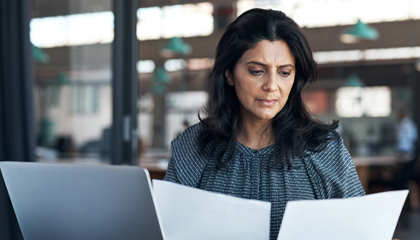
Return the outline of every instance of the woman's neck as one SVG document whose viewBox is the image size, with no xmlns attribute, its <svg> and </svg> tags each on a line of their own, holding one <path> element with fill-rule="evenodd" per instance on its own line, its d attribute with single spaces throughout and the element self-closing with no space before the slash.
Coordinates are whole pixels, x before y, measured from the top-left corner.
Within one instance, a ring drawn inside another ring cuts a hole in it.
<svg viewBox="0 0 420 240">
<path fill-rule="evenodd" d="M 242 124 L 242 128 L 237 137 L 237 141 L 242 144 L 253 149 L 260 149 L 271 145 L 275 143 L 275 141 L 271 125 L 271 121 L 251 122 L 244 121 Z"/>
</svg>

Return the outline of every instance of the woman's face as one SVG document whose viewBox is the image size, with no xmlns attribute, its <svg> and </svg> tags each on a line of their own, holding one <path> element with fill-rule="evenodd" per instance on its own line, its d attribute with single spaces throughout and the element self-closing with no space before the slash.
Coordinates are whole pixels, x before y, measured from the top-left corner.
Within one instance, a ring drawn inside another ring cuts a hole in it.
<svg viewBox="0 0 420 240">
<path fill-rule="evenodd" d="M 225 73 L 229 85 L 233 86 L 241 105 L 242 121 L 254 121 L 269 120 L 273 119 L 276 114 L 281 111 L 287 101 L 290 92 L 294 82 L 295 74 L 295 59 L 288 46 L 284 41 L 274 41 L 262 40 L 254 47 L 246 51 L 238 61 L 234 70 L 233 75 L 228 69 Z"/>
</svg>

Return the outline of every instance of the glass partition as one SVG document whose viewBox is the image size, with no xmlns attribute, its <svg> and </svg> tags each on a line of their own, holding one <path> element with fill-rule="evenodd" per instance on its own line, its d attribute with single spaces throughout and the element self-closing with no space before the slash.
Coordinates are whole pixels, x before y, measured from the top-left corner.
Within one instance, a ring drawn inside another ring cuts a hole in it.
<svg viewBox="0 0 420 240">
<path fill-rule="evenodd" d="M 112 0 L 98 0 L 80 1 L 71 0 L 67 1 L 60 1 L 51 6 L 51 1 L 34 1 L 32 17 L 30 25 L 30 38 L 34 47 L 35 75 L 34 93 L 35 99 L 35 121 L 37 141 L 37 161 L 49 161 L 95 163 L 108 163 L 110 151 L 110 128 L 112 120 L 112 96 L 111 91 L 112 67 L 111 53 L 114 34 L 114 18 L 111 8 Z"/>
</svg>

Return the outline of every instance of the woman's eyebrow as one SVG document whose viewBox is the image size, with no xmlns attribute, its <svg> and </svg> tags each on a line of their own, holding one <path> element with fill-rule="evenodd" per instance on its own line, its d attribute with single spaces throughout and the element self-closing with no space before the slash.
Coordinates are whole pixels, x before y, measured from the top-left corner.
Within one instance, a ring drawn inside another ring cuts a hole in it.
<svg viewBox="0 0 420 240">
<path fill-rule="evenodd" d="M 265 67 L 268 65 L 257 61 L 251 61 L 249 62 L 248 62 L 244 65 L 254 64 L 259 65 Z"/>
<path fill-rule="evenodd" d="M 262 63 L 257 61 L 252 61 L 248 62 L 244 65 L 254 64 L 259 65 L 265 67 L 267 67 L 267 64 Z M 290 67 L 295 68 L 293 64 L 287 64 L 283 65 L 277 66 L 281 68 L 286 67 Z"/>
<path fill-rule="evenodd" d="M 283 65 L 278 66 L 282 68 L 285 67 L 290 67 L 295 68 L 293 64 L 287 64 Z"/>
</svg>

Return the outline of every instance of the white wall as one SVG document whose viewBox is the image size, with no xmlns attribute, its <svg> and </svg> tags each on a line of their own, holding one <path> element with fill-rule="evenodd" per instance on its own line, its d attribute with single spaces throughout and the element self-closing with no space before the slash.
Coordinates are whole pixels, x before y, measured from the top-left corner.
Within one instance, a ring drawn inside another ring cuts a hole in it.
<svg viewBox="0 0 420 240">
<path fill-rule="evenodd" d="M 106 85 L 100 85 L 99 90 L 99 107 L 98 112 L 82 114 L 72 111 L 72 88 L 69 86 L 62 87 L 60 94 L 60 101 L 59 106 L 50 108 L 48 113 L 50 118 L 54 123 L 54 136 L 67 135 L 71 135 L 76 146 L 80 146 L 87 141 L 99 139 L 101 136 L 103 128 L 111 126 L 112 116 L 112 104 L 111 87 Z"/>
</svg>

